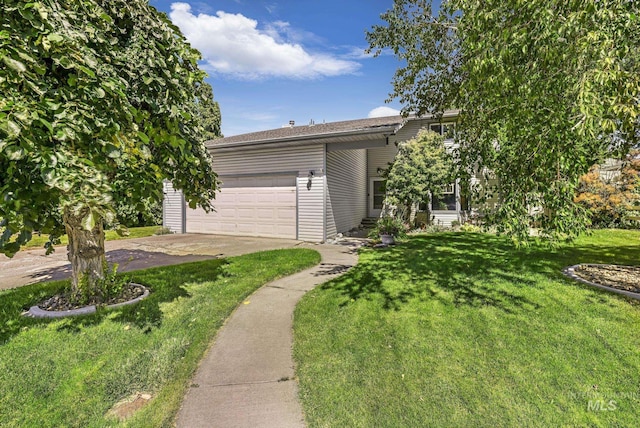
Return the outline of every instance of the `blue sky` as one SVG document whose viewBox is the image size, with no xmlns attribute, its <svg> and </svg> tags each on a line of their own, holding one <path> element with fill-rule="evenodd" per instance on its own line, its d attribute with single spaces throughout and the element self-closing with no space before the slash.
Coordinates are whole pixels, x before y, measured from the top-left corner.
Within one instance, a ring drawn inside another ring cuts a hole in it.
<svg viewBox="0 0 640 428">
<path fill-rule="evenodd" d="M 312 119 L 317 123 L 363 118 L 378 115 L 394 114 L 402 107 L 396 103 L 386 104 L 392 77 L 399 64 L 393 56 L 385 55 L 375 58 L 363 54 L 366 47 L 365 32 L 373 25 L 381 23 L 380 15 L 392 6 L 394 0 L 330 0 L 318 1 L 284 0 L 239 0 L 177 1 L 151 0 L 151 4 L 168 15 L 204 57 L 201 67 L 209 73 L 208 81 L 213 85 L 215 99 L 220 103 L 222 114 L 222 129 L 225 136 L 276 128 L 295 120 L 297 124 L 308 124 Z M 391 109 L 381 111 L 380 107 Z"/>
</svg>

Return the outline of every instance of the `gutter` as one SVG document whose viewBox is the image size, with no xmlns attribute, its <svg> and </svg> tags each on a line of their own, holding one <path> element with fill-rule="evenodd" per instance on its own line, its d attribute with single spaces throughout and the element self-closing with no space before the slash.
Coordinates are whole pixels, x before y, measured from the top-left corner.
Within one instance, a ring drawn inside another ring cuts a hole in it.
<svg viewBox="0 0 640 428">
<path fill-rule="evenodd" d="M 304 135 L 270 139 L 255 141 L 250 141 L 231 143 L 216 143 L 206 144 L 207 149 L 214 150 L 229 148 L 234 148 L 250 146 L 259 146 L 272 144 L 283 145 L 298 145 L 322 143 L 328 143 L 331 138 L 339 138 L 355 136 L 362 136 L 364 137 L 378 134 L 383 138 L 387 135 L 394 135 L 403 127 L 406 122 L 403 122 L 402 124 L 391 126 L 380 127 L 362 130 L 349 131 L 333 133 Z"/>
</svg>

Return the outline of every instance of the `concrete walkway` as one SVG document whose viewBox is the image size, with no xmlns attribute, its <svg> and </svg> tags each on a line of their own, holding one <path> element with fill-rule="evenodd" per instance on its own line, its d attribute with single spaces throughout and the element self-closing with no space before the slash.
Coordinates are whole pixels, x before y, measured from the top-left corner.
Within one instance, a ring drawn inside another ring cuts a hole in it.
<svg viewBox="0 0 640 428">
<path fill-rule="evenodd" d="M 292 335 L 293 313 L 296 304 L 303 295 L 317 285 L 342 274 L 357 263 L 357 243 L 347 241 L 341 245 L 300 245 L 320 251 L 323 261 L 315 267 L 268 284 L 257 291 L 238 307 L 220 331 L 215 341 L 203 359 L 188 391 L 177 419 L 177 426 L 186 428 L 211 427 L 279 427 L 304 427 L 303 413 L 298 398 L 298 390 L 292 355 Z"/>
</svg>

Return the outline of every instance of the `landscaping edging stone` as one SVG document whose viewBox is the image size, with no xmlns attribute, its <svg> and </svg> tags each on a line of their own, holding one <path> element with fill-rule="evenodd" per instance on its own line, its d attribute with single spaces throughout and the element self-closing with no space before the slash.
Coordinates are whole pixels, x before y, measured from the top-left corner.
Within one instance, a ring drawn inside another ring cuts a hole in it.
<svg viewBox="0 0 640 428">
<path fill-rule="evenodd" d="M 571 266 L 567 267 L 562 270 L 563 274 L 573 279 L 596 288 L 619 294 L 635 299 L 640 300 L 640 293 L 636 293 L 607 286 L 592 282 L 585 279 L 581 277 L 576 274 L 575 269 L 581 266 L 607 266 L 602 264 L 578 264 Z"/>
<path fill-rule="evenodd" d="M 97 309 L 95 305 L 86 306 L 81 308 L 63 311 L 50 311 L 42 309 L 36 305 L 31 307 L 24 315 L 36 318 L 60 318 L 73 316 L 86 315 L 95 313 Z M 149 296 L 149 292 L 148 288 L 140 284 L 133 284 L 143 288 L 144 290 L 142 295 L 134 299 L 128 301 L 110 305 L 107 305 L 103 308 L 112 309 L 134 304 L 144 299 Z"/>
</svg>

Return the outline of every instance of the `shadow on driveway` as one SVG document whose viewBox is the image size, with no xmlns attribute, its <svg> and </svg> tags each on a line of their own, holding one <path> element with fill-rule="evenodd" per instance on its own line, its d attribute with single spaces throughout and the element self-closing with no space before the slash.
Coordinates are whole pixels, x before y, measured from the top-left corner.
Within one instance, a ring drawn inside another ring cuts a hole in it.
<svg viewBox="0 0 640 428">
<path fill-rule="evenodd" d="M 171 265 L 217 258 L 216 256 L 200 255 L 171 255 L 160 252 L 151 252 L 142 250 L 122 249 L 119 249 L 106 252 L 107 261 L 111 264 L 118 263 L 118 272 L 124 272 L 148 268 L 150 267 Z M 71 277 L 71 266 L 68 262 L 66 265 L 37 270 L 29 274 L 29 277 L 37 282 L 64 279 Z"/>
</svg>

